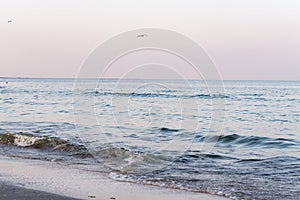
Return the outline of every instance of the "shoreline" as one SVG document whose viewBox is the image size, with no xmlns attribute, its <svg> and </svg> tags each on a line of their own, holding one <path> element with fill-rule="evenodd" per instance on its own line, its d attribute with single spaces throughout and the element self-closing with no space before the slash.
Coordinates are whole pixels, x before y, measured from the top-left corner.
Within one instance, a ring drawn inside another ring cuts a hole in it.
<svg viewBox="0 0 300 200">
<path fill-rule="evenodd" d="M 215 200 L 228 199 L 224 197 L 211 194 L 190 192 L 180 190 L 164 188 L 156 186 L 144 185 L 135 183 L 121 182 L 110 179 L 106 174 L 92 170 L 81 169 L 53 162 L 37 160 L 31 160 L 11 158 L 0 156 L 0 182 L 1 192 L 0 199 L 6 196 L 5 199 L 51 199 L 58 200 L 65 199 L 69 200 L 76 199 L 90 199 L 109 200 L 113 199 L 132 200 L 137 199 L 150 200 L 154 199 L 161 200 L 182 200 L 186 199 L 191 200 Z"/>
</svg>

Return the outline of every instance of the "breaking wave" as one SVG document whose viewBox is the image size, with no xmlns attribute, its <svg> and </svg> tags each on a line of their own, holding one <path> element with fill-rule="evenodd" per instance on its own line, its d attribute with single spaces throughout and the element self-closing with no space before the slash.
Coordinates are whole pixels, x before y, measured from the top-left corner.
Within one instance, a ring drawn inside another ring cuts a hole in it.
<svg viewBox="0 0 300 200">
<path fill-rule="evenodd" d="M 55 137 L 45 136 L 39 136 L 27 133 L 19 132 L 21 133 L 10 133 L 0 134 L 0 144 L 3 145 L 11 145 L 19 147 L 28 148 L 40 149 L 49 150 L 54 150 L 59 151 L 79 153 L 85 150 L 85 148 L 83 145 L 79 145 L 63 139 Z"/>
</svg>

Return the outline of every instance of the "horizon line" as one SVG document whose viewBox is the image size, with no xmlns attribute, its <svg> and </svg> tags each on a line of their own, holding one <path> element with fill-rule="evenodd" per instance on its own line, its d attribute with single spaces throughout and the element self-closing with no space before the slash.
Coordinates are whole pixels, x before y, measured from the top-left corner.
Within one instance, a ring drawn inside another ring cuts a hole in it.
<svg viewBox="0 0 300 200">
<path fill-rule="evenodd" d="M 214 79 L 162 79 L 144 78 L 127 78 L 123 80 L 181 80 L 206 81 L 300 81 L 300 79 L 222 79 L 218 80 Z M 91 80 L 100 79 L 98 78 L 83 78 L 65 77 L 20 77 L 0 76 L 0 79 L 71 79 L 75 80 L 76 79 L 87 80 Z M 116 80 L 121 78 L 116 78 L 110 77 L 108 78 L 100 78 L 103 80 Z"/>
</svg>

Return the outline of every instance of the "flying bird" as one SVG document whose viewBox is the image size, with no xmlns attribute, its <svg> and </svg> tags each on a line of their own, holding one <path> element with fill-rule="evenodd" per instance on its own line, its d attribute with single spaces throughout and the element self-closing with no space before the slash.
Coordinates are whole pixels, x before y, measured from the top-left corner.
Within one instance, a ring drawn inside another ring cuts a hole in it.
<svg viewBox="0 0 300 200">
<path fill-rule="evenodd" d="M 8 23 L 12 23 L 12 20 L 8 20 Z"/>
<path fill-rule="evenodd" d="M 135 37 L 140 38 L 148 36 L 147 34 L 140 34 Z"/>
</svg>

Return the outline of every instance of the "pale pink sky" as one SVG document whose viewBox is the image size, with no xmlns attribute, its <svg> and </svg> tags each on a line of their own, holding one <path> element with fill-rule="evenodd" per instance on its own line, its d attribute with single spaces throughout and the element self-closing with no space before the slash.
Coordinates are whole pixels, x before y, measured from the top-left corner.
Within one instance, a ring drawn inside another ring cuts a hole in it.
<svg viewBox="0 0 300 200">
<path fill-rule="evenodd" d="M 25 77 L 75 77 L 82 62 L 94 48 L 111 37 L 122 32 L 145 27 L 162 28 L 176 31 L 189 37 L 198 43 L 205 49 L 216 64 L 223 79 L 271 79 L 300 80 L 300 1 L 296 0 L 209 0 L 125 0 L 53 0 L 49 1 L 31 0 L 1 0 L 0 5 L 0 76 Z M 7 22 L 12 19 L 12 23 Z"/>
</svg>

